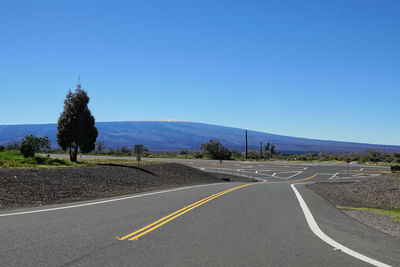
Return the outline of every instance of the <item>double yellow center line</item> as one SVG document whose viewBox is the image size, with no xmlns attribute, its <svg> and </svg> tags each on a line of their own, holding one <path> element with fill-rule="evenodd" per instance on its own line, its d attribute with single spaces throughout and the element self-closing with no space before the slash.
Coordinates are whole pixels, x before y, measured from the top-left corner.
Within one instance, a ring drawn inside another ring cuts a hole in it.
<svg viewBox="0 0 400 267">
<path fill-rule="evenodd" d="M 136 231 L 122 237 L 118 237 L 118 240 L 125 240 L 127 239 L 131 241 L 133 240 L 137 240 L 141 237 L 147 234 L 169 222 L 198 207 L 214 199 L 229 193 L 236 190 L 256 184 L 255 182 L 250 184 L 246 184 L 225 190 L 198 201 L 192 204 L 170 214 L 144 227 Z"/>
</svg>

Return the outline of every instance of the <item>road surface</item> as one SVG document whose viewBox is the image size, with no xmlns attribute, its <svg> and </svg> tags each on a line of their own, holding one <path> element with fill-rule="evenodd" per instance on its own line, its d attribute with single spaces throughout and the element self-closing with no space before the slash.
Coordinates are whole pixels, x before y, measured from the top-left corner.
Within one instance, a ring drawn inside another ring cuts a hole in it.
<svg viewBox="0 0 400 267">
<path fill-rule="evenodd" d="M 400 240 L 363 225 L 344 214 L 315 193 L 305 187 L 303 183 L 322 181 L 358 180 L 376 176 L 388 172 L 388 168 L 351 164 L 348 171 L 346 163 L 331 162 L 319 163 L 265 162 L 223 162 L 195 160 L 174 160 L 205 171 L 218 171 L 254 177 L 263 182 L 253 183 L 228 183 L 205 185 L 111 199 L 84 202 L 29 209 L 6 211 L 0 212 L 0 265 L 5 266 L 203 266 L 357 266 L 385 265 L 400 266 Z M 327 239 L 321 238 L 311 224 L 310 214 L 320 231 L 338 245 L 332 246 Z M 306 204 L 309 215 L 300 204 L 296 191 Z M 358 254 L 345 253 L 346 248 Z"/>
</svg>

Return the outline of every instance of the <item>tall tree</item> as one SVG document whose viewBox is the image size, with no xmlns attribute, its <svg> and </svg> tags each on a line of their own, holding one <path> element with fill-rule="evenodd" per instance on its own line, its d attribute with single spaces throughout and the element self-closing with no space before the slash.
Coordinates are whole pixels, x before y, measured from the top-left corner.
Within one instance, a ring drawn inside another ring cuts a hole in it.
<svg viewBox="0 0 400 267">
<path fill-rule="evenodd" d="M 79 81 L 75 92 L 69 91 L 64 102 L 64 109 L 58 120 L 57 142 L 64 151 L 69 150 L 70 160 L 76 162 L 77 160 L 78 148 L 81 153 L 87 153 L 94 150 L 96 141 L 98 134 L 97 128 L 95 126 L 95 119 L 92 115 L 88 107 L 89 99 L 87 92 L 82 89 Z"/>
<path fill-rule="evenodd" d="M 276 153 L 275 150 L 275 145 L 271 145 L 271 146 L 270 150 L 272 156 L 273 155 Z"/>
<path fill-rule="evenodd" d="M 265 150 L 267 153 L 270 149 L 270 142 L 268 142 L 265 146 Z"/>
</svg>

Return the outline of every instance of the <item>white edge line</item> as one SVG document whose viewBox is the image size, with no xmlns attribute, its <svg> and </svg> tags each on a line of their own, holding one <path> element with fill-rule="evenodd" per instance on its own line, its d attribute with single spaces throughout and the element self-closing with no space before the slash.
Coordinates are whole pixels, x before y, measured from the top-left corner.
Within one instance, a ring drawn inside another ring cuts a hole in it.
<svg viewBox="0 0 400 267">
<path fill-rule="evenodd" d="M 327 180 L 330 180 L 336 177 L 339 173 L 338 171 L 337 173 L 336 173 L 331 177 Z"/>
<path fill-rule="evenodd" d="M 153 195 L 170 192 L 177 191 L 194 188 L 199 187 L 210 186 L 222 184 L 227 184 L 225 183 L 215 183 L 213 184 L 196 185 L 194 186 L 183 187 L 172 189 L 166 190 L 153 192 L 141 194 L 130 196 L 120 198 L 116 198 L 100 201 L 74 205 L 52 208 L 36 210 L 20 212 L 1 214 L 0 213 L 0 217 L 14 216 L 19 215 L 38 213 L 53 211 L 67 209 L 75 208 L 94 205 L 102 204 L 112 202 L 130 199 L 136 198 Z"/>
<path fill-rule="evenodd" d="M 299 171 L 298 173 L 285 178 L 285 179 L 289 179 L 294 177 L 302 173 L 303 173 L 303 171 Z"/>
<path fill-rule="evenodd" d="M 296 184 L 290 184 L 297 198 L 305 216 L 307 222 L 309 226 L 313 233 L 325 242 L 335 248 L 339 249 L 343 252 L 358 259 L 373 265 L 383 267 L 389 267 L 391 266 L 368 257 L 350 249 L 346 247 L 332 239 L 323 232 L 319 227 L 307 206 L 301 195 L 295 187 Z"/>
</svg>

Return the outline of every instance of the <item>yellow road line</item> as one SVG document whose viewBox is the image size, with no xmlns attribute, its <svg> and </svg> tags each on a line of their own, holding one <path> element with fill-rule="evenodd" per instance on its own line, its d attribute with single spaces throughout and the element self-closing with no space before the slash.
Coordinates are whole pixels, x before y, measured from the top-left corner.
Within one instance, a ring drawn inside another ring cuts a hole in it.
<svg viewBox="0 0 400 267">
<path fill-rule="evenodd" d="M 117 239 L 124 240 L 129 238 L 130 241 L 139 239 L 142 236 L 154 230 L 184 214 L 216 198 L 236 190 L 242 188 L 255 184 L 246 184 L 240 186 L 234 187 L 212 195 L 208 197 L 198 201 L 186 207 L 172 213 L 146 226 L 134 232 Z"/>
<path fill-rule="evenodd" d="M 305 181 L 313 178 L 317 176 L 319 174 L 317 173 L 307 178 L 297 180 L 293 181 L 287 181 L 290 182 L 296 182 Z"/>
<path fill-rule="evenodd" d="M 220 192 L 203 199 L 196 202 L 179 210 L 164 217 L 156 221 L 151 224 L 136 231 L 123 237 L 119 238 L 119 240 L 123 240 L 128 238 L 133 235 L 146 229 L 162 221 L 171 217 L 176 214 L 185 210 L 208 199 L 216 195 L 218 195 L 227 191 L 231 189 L 227 189 L 227 190 Z"/>
</svg>

